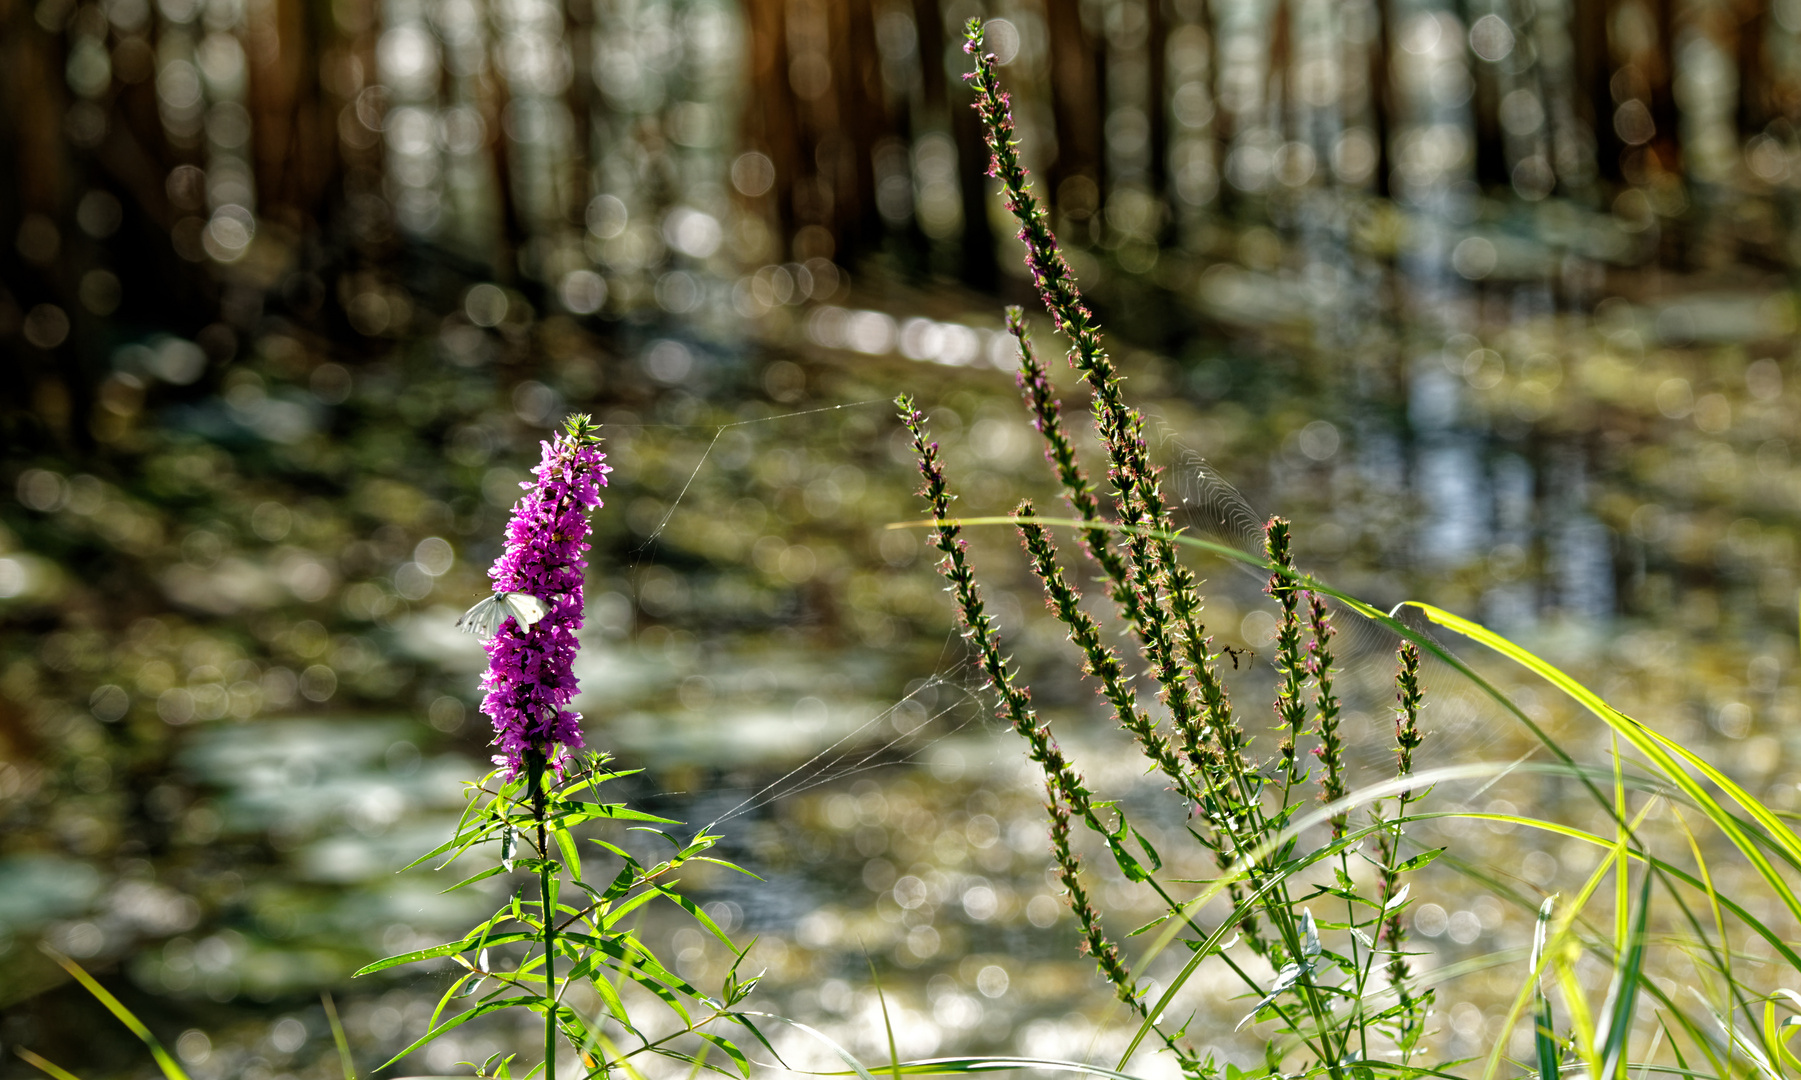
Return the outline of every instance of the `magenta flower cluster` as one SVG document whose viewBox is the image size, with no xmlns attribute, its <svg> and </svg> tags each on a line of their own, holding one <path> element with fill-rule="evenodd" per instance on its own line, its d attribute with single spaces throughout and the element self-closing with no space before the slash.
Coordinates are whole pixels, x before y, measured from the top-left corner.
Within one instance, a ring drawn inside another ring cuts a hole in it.
<svg viewBox="0 0 1801 1080">
<path fill-rule="evenodd" d="M 481 685 L 484 695 L 482 710 L 494 724 L 495 764 L 506 768 L 510 779 L 519 775 L 531 750 L 560 770 L 558 747 L 581 747 L 580 715 L 567 707 L 578 689 L 572 668 L 583 611 L 583 584 L 590 529 L 588 512 L 601 504 L 599 493 L 609 471 L 584 416 L 571 422 L 570 430 L 543 444 L 535 482 L 520 485 L 528 492 L 515 506 L 507 530 L 507 547 L 488 572 L 497 593 L 519 592 L 534 595 L 545 607 L 545 616 L 527 629 L 509 616 L 486 646 L 490 663 Z"/>
</svg>

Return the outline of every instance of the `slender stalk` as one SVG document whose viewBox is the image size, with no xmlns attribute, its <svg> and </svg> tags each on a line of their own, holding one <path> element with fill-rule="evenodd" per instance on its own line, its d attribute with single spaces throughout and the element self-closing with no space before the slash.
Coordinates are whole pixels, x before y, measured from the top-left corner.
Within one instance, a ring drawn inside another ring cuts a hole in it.
<svg viewBox="0 0 1801 1080">
<path fill-rule="evenodd" d="M 1129 676 L 1115 651 L 1105 643 L 1096 620 L 1080 607 L 1080 593 L 1066 578 L 1057 560 L 1055 549 L 1045 528 L 1030 521 L 1034 514 L 1031 502 L 1025 499 L 1017 507 L 1014 516 L 1020 520 L 1018 530 L 1031 557 L 1032 568 L 1042 583 L 1048 604 L 1069 631 L 1070 640 L 1084 653 L 1086 672 L 1101 684 L 1101 693 L 1114 708 L 1116 721 L 1137 738 L 1144 753 L 1169 779 L 1186 801 L 1197 802 L 1206 794 L 1195 786 L 1170 742 L 1157 732 L 1155 722 L 1139 707 Z"/>
<path fill-rule="evenodd" d="M 1319 743 L 1314 752 L 1325 768 L 1319 780 L 1321 801 L 1331 803 L 1343 798 L 1348 792 L 1344 777 L 1343 741 L 1339 731 L 1340 703 L 1334 691 L 1332 670 L 1335 659 L 1329 643 L 1335 634 L 1323 596 L 1314 592 L 1306 592 L 1306 597 L 1311 637 L 1307 667 L 1315 682 L 1315 715 Z M 1332 818 L 1332 835 L 1335 840 L 1343 836 L 1348 824 L 1348 812 L 1341 812 Z"/>
<path fill-rule="evenodd" d="M 1307 665 L 1302 655 L 1299 611 L 1300 591 L 1287 573 L 1276 572 L 1271 575 L 1266 591 L 1278 601 L 1282 614 L 1276 635 L 1276 666 L 1282 678 L 1275 704 L 1282 740 L 1277 748 L 1283 771 L 1282 806 L 1288 806 L 1290 790 L 1303 779 L 1304 773 L 1298 755 L 1297 744 L 1306 722 L 1307 708 L 1303 696 L 1303 679 Z M 1292 573 L 1293 562 L 1288 523 L 1280 517 L 1270 519 L 1266 525 L 1266 550 L 1272 563 Z"/>
<path fill-rule="evenodd" d="M 540 859 L 539 876 L 545 971 L 546 1000 L 544 1041 L 545 1049 L 544 1080 L 554 1080 L 556 1069 L 557 1032 L 556 1025 L 558 995 L 556 989 L 554 956 L 556 936 L 555 913 L 549 841 L 547 827 L 546 749 L 535 744 L 528 753 L 528 780 L 533 792 L 533 811 L 537 829 L 537 843 Z"/>
<path fill-rule="evenodd" d="M 1424 740 L 1417 723 L 1422 696 L 1418 681 L 1420 656 L 1418 647 L 1407 641 L 1398 650 L 1396 735 L 1397 777 L 1411 776 L 1413 769 L 1413 752 Z M 1411 973 L 1404 949 L 1406 933 L 1401 908 L 1397 906 L 1387 914 L 1381 935 L 1390 955 L 1387 974 L 1402 1006 L 1396 1033 L 1404 1065 L 1409 1058 L 1420 1032 L 1416 1000 L 1409 988 Z M 1377 840 L 1378 861 L 1381 865 L 1381 886 L 1379 898 L 1385 906 L 1396 896 L 1401 858 L 1399 847 L 1400 825 L 1395 824 L 1393 838 L 1387 832 L 1379 833 Z M 1400 794 L 1396 822 L 1405 818 L 1409 804 L 1417 795 L 1410 787 Z"/>
<path fill-rule="evenodd" d="M 973 645 L 990 688 L 1000 698 L 998 712 L 1028 744 L 1028 757 L 1042 767 L 1047 788 L 1053 855 L 1071 907 L 1082 927 L 1084 946 L 1121 1000 L 1144 1017 L 1146 1007 L 1131 973 L 1102 929 L 1099 917 L 1080 882 L 1080 860 L 1069 844 L 1069 821 L 1073 813 L 1093 832 L 1110 835 L 1080 774 L 1072 767 L 1030 702 L 1029 690 L 1015 681 L 1007 658 L 1001 654 L 997 627 L 986 609 L 968 561 L 960 526 L 949 522 L 951 495 L 935 443 L 928 440 L 923 417 L 907 394 L 896 399 L 902 421 L 911 437 L 924 485 L 923 492 L 938 523 L 929 540 L 940 553 L 939 571 L 950 584 L 965 637 Z M 1193 1057 L 1155 1023 L 1152 1030 L 1185 1063 Z"/>
<path fill-rule="evenodd" d="M 1121 724 L 1138 736 L 1147 754 L 1172 780 L 1212 829 L 1195 835 L 1212 851 L 1222 871 L 1230 871 L 1244 847 L 1253 847 L 1262 822 L 1255 786 L 1243 761 L 1244 739 L 1234 722 L 1223 685 L 1200 672 L 1204 711 L 1172 708 L 1182 754 L 1207 791 L 1195 799 L 1194 781 L 1172 772 L 1162 736 L 1130 723 L 1131 711 L 1115 709 Z M 1057 472 L 1066 500 L 1087 525 L 1079 532 L 1085 551 L 1104 572 L 1104 584 L 1126 622 L 1132 627 L 1160 685 L 1177 676 L 1160 607 L 1154 597 L 1135 587 L 1129 562 L 1113 546 L 1109 531 L 1103 525 L 1098 501 L 1065 428 L 1059 403 L 1018 306 L 1006 308 L 1008 330 L 1016 340 L 1019 370 L 1016 378 L 1036 428 L 1045 442 L 1045 456 Z M 1268 951 L 1254 914 L 1246 912 L 1240 926 L 1252 948 L 1261 955 Z M 1054 593 L 1048 599 L 1071 631 L 1071 639 L 1089 653 L 1081 625 L 1067 615 Z M 1109 655 L 1104 657 L 1089 656 L 1089 671 L 1102 677 L 1119 663 Z M 1236 882 L 1229 887 L 1234 910 L 1243 908 L 1241 892 Z M 1020 526 L 1029 551 L 1033 548 L 1032 534 Z M 1102 693 L 1114 701 L 1114 688 L 1107 684 Z M 1035 569 L 1042 563 L 1038 553 L 1034 552 Z M 1052 582 L 1039 570 L 1048 590 Z"/>
</svg>

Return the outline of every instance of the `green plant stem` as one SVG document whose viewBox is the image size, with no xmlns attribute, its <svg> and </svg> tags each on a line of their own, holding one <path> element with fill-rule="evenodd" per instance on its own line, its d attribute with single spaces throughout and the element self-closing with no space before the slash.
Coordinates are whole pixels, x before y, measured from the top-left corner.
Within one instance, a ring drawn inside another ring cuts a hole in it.
<svg viewBox="0 0 1801 1080">
<path fill-rule="evenodd" d="M 556 989 L 554 960 L 556 933 L 549 841 L 547 827 L 546 755 L 541 748 L 534 747 L 528 756 L 528 775 L 533 793 L 533 812 L 537 828 L 537 845 L 540 857 L 539 877 L 544 948 L 546 1005 L 544 1043 L 545 1047 L 544 1080 L 554 1080 L 556 1067 L 556 1022 L 558 995 Z"/>
</svg>

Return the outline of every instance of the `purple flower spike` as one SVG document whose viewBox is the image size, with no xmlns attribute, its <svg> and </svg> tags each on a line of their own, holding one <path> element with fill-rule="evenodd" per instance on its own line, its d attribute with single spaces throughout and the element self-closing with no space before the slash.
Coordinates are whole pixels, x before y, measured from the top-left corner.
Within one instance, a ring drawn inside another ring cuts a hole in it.
<svg viewBox="0 0 1801 1080">
<path fill-rule="evenodd" d="M 528 492 L 515 506 L 507 528 L 507 547 L 488 572 L 497 593 L 521 592 L 535 596 L 545 607 L 546 615 L 528 628 L 509 616 L 486 646 L 491 665 L 480 683 L 484 693 L 482 710 L 494 724 L 495 764 L 506 768 L 509 780 L 524 771 L 527 753 L 535 749 L 560 772 L 559 746 L 581 747 L 580 715 L 566 707 L 578 690 L 571 666 L 579 645 L 575 633 L 582 627 L 583 591 L 590 509 L 601 505 L 599 493 L 609 471 L 587 416 L 571 417 L 566 432 L 543 444 L 535 482 L 521 485 Z"/>
</svg>

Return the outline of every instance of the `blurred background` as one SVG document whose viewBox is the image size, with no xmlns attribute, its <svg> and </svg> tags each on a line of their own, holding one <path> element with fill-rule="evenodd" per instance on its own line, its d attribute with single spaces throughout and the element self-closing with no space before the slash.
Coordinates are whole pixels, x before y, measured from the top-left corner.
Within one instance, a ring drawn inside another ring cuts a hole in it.
<svg viewBox="0 0 1801 1080">
<path fill-rule="evenodd" d="M 728 852 L 767 880 L 693 876 L 687 883 L 768 971 L 766 1008 L 814 1023 L 876 1061 L 886 1046 L 865 955 L 881 969 L 901 1051 L 1115 1058 L 1131 1029 L 1083 958 L 1048 865 L 1034 773 L 983 702 L 918 532 L 885 528 L 923 513 L 889 399 L 919 395 L 968 512 L 1005 513 L 1022 492 L 1059 505 L 1014 391 L 1002 304 L 1035 304 L 969 108 L 959 25 L 980 16 L 1017 108 L 1023 151 L 1196 530 L 1244 543 L 1267 512 L 1294 518 L 1303 565 L 1384 607 L 1416 595 L 1483 620 L 1562 661 L 1646 721 L 1699 747 L 1778 808 L 1798 803 L 1796 366 L 1794 269 L 1801 258 L 1801 2 L 1783 0 L 365 0 L 0 0 L 0 1077 L 28 1076 L 20 1045 L 87 1076 L 150 1076 L 148 1055 L 35 948 L 44 940 L 93 969 L 206 1080 L 338 1076 L 319 993 L 334 992 L 365 1070 L 419 1035 L 444 977 L 412 968 L 350 982 L 368 959 L 456 936 L 497 894 L 439 894 L 450 874 L 393 871 L 446 836 L 488 739 L 474 690 L 483 654 L 451 624 L 478 597 L 537 443 L 572 409 L 598 417 L 615 471 L 597 527 L 581 673 L 589 742 L 644 770 L 620 794 L 693 825 L 722 820 Z M 1184 818 L 1101 714 L 1003 530 L 973 537 L 1011 649 L 1090 779 L 1172 854 Z M 1442 860 L 1415 925 L 1434 965 L 1524 945 L 1537 899 L 1593 866 L 1581 848 L 1445 823 L 1441 840 L 1479 840 L 1517 908 L 1471 888 Z M 1231 678 L 1253 726 L 1267 694 L 1273 617 L 1257 580 L 1210 562 L 1208 621 L 1219 642 L 1253 650 Z M 1391 642 L 1347 630 L 1349 721 L 1368 778 L 1386 761 Z M 1517 734 L 1437 675 L 1427 762 L 1517 755 Z M 1509 973 L 1471 964 L 1440 1005 L 1439 1049 L 1457 1056 L 1482 1043 Z M 1196 1039 L 1245 1066 L 1261 1059 L 1227 980 L 1191 983 Z M 534 1040 L 513 1027 L 472 1025 L 396 1069 L 437 1073 Z M 1438 794 L 1444 805 L 1586 814 L 1554 780 Z M 1557 698 L 1496 674 L 1576 751 L 1603 745 Z M 1151 897 L 1092 862 L 1114 934 L 1150 917 Z M 722 972 L 718 951 L 672 921 L 660 940 L 696 980 Z M 830 1063 L 796 1035 L 790 1063 Z M 1086 399 L 1055 365 L 1072 410 Z"/>
</svg>

